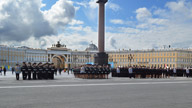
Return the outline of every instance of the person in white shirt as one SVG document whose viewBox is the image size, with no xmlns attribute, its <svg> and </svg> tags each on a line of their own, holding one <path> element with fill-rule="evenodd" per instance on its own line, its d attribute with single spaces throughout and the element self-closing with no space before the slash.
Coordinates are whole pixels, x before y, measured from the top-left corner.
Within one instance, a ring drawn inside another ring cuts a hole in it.
<svg viewBox="0 0 192 108">
<path fill-rule="evenodd" d="M 81 66 L 80 73 L 85 73 L 85 67 L 83 66 Z"/>
<path fill-rule="evenodd" d="M 16 76 L 16 80 L 19 80 L 19 75 L 21 72 L 21 68 L 17 63 L 15 69 Z"/>
<path fill-rule="evenodd" d="M 177 73 L 177 72 L 176 68 L 173 68 L 173 76 L 175 77 Z"/>
<path fill-rule="evenodd" d="M 186 77 L 189 77 L 190 72 L 187 66 L 186 71 Z"/>
<path fill-rule="evenodd" d="M 166 78 L 170 78 L 170 69 L 167 65 L 167 69 L 166 67 L 167 71 L 166 74 Z"/>
<path fill-rule="evenodd" d="M 116 71 L 118 72 L 116 73 L 120 73 L 120 68 L 118 66 Z"/>
<path fill-rule="evenodd" d="M 120 67 L 117 67 L 116 71 L 117 73 L 117 77 L 119 77 L 120 71 Z"/>
<path fill-rule="evenodd" d="M 128 71 L 129 69 L 129 78 L 134 78 L 133 70 L 132 67 L 129 67 Z"/>
</svg>

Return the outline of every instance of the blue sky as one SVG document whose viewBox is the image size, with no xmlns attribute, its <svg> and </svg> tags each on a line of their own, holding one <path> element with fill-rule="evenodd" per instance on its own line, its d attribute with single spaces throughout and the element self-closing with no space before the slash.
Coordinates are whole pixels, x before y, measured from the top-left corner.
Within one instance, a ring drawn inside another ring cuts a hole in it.
<svg viewBox="0 0 192 108">
<path fill-rule="evenodd" d="M 1 38 L 0 44 L 7 44 L 15 46 L 19 46 L 23 45 L 36 48 L 45 48 L 49 47 L 60 39 L 62 43 L 66 44 L 68 48 L 82 50 L 86 48 L 91 41 L 97 45 L 98 9 L 98 5 L 95 0 L 38 0 L 28 1 L 22 0 L 18 1 L 12 0 L 2 0 L 0 3 L 0 40 Z M 106 50 L 133 49 L 153 49 L 151 48 L 161 49 L 165 45 L 170 45 L 174 48 L 192 48 L 192 32 L 190 28 L 192 28 L 192 0 L 108 0 L 106 7 L 106 42 L 105 44 Z M 13 7 L 10 10 L 9 7 Z"/>
<path fill-rule="evenodd" d="M 106 9 L 106 26 L 117 26 L 119 25 L 114 25 L 110 23 L 110 19 L 120 19 L 132 21 L 136 21 L 135 15 L 137 14 L 135 12 L 138 8 L 145 7 L 151 10 L 153 10 L 155 8 L 165 8 L 165 4 L 169 1 L 176 1 L 174 0 L 109 0 L 108 3 L 112 3 L 117 5 L 118 6 L 119 6 L 117 11 L 112 11 L 111 9 L 107 8 Z M 79 20 L 84 21 L 84 26 L 88 25 L 91 26 L 97 26 L 97 22 L 92 20 L 93 19 L 88 18 L 85 13 L 86 13 L 87 9 L 82 6 L 76 13 L 75 15 L 75 19 Z M 47 5 L 40 10 L 48 10 L 52 7 L 51 6 L 55 4 L 58 0 L 43 0 L 43 3 Z M 73 0 L 74 2 L 78 1 L 76 2 L 82 3 L 87 2 L 87 3 L 91 1 L 89 0 Z M 74 5 L 75 6 L 80 6 L 75 3 L 74 4 Z M 96 13 L 92 13 L 96 15 L 98 14 Z M 95 5 L 97 5 L 96 2 Z"/>
</svg>

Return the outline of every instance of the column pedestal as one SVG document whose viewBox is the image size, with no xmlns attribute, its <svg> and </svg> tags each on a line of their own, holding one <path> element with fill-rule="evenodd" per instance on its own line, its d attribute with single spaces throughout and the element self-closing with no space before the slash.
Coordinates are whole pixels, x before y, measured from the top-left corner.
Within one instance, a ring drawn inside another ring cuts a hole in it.
<svg viewBox="0 0 192 108">
<path fill-rule="evenodd" d="M 94 55 L 94 64 L 103 66 L 104 65 L 108 65 L 108 54 L 107 54 L 104 52 L 100 52 Z"/>
</svg>

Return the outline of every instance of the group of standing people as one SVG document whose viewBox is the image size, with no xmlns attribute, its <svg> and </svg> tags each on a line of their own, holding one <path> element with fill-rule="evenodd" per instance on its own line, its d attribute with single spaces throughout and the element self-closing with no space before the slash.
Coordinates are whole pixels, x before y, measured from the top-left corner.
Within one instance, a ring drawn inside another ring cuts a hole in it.
<svg viewBox="0 0 192 108">
<path fill-rule="evenodd" d="M 1 66 L 0 68 L 0 72 L 1 76 L 3 71 L 4 75 L 5 77 L 6 75 L 6 71 L 7 71 L 6 67 L 2 68 Z"/>
<path fill-rule="evenodd" d="M 39 64 L 35 63 L 31 64 L 30 61 L 28 64 L 24 62 L 23 61 L 23 66 L 21 67 L 22 77 L 23 75 L 23 80 L 29 79 L 27 80 L 35 79 L 33 80 L 40 79 L 54 79 L 54 73 L 58 71 L 57 70 L 52 62 L 51 64 L 49 63 L 44 63 L 46 64 L 38 63 Z"/>
<path fill-rule="evenodd" d="M 174 76 L 187 77 L 192 77 L 192 69 L 187 68 L 183 69 L 179 69 L 175 68 L 172 69 L 167 67 L 168 68 L 155 68 L 139 67 L 133 67 L 129 66 L 131 67 L 117 67 L 117 68 L 112 70 L 112 77 L 122 77 L 139 78 L 170 78 L 170 76 Z"/>
<path fill-rule="evenodd" d="M 74 69 L 73 70 L 75 77 L 79 78 L 90 79 L 103 79 L 108 78 L 108 76 L 110 72 L 110 67 L 108 65 L 104 66 L 96 65 L 82 65 L 80 68 Z"/>
<path fill-rule="evenodd" d="M 40 63 L 36 64 L 38 63 L 33 63 L 33 64 L 29 62 L 30 63 L 27 63 L 23 62 L 23 64 L 20 68 L 19 64 L 16 64 L 16 65 L 15 69 L 14 67 L 16 75 L 16 79 L 19 80 L 19 74 L 22 73 L 22 76 L 23 80 L 29 79 L 28 80 L 34 79 L 32 80 L 41 79 L 54 79 L 54 74 L 55 72 L 56 74 L 57 70 L 52 62 L 50 65 L 50 63 L 46 63 L 44 64 Z"/>
</svg>

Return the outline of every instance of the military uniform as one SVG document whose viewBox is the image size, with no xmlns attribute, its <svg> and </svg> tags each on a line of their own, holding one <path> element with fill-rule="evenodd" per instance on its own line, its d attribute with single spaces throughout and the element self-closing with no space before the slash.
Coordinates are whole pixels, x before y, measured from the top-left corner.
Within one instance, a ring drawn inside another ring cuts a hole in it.
<svg viewBox="0 0 192 108">
<path fill-rule="evenodd" d="M 28 80 L 31 80 L 31 74 L 33 70 L 32 66 L 28 66 Z"/>
<path fill-rule="evenodd" d="M 34 66 L 33 69 L 33 79 L 36 80 L 38 78 L 36 77 L 38 72 L 38 67 L 36 66 Z"/>
<path fill-rule="evenodd" d="M 50 79 L 54 79 L 54 73 L 56 69 L 53 65 L 51 68 L 51 70 Z"/>
<path fill-rule="evenodd" d="M 26 80 L 27 76 L 27 66 L 25 65 L 21 67 L 21 69 L 23 80 Z"/>
<path fill-rule="evenodd" d="M 45 66 L 44 69 L 43 73 L 43 77 L 44 79 L 48 79 L 49 67 Z"/>
<path fill-rule="evenodd" d="M 40 66 L 39 68 L 38 79 L 43 79 L 43 73 L 44 69 L 43 66 Z"/>
</svg>

